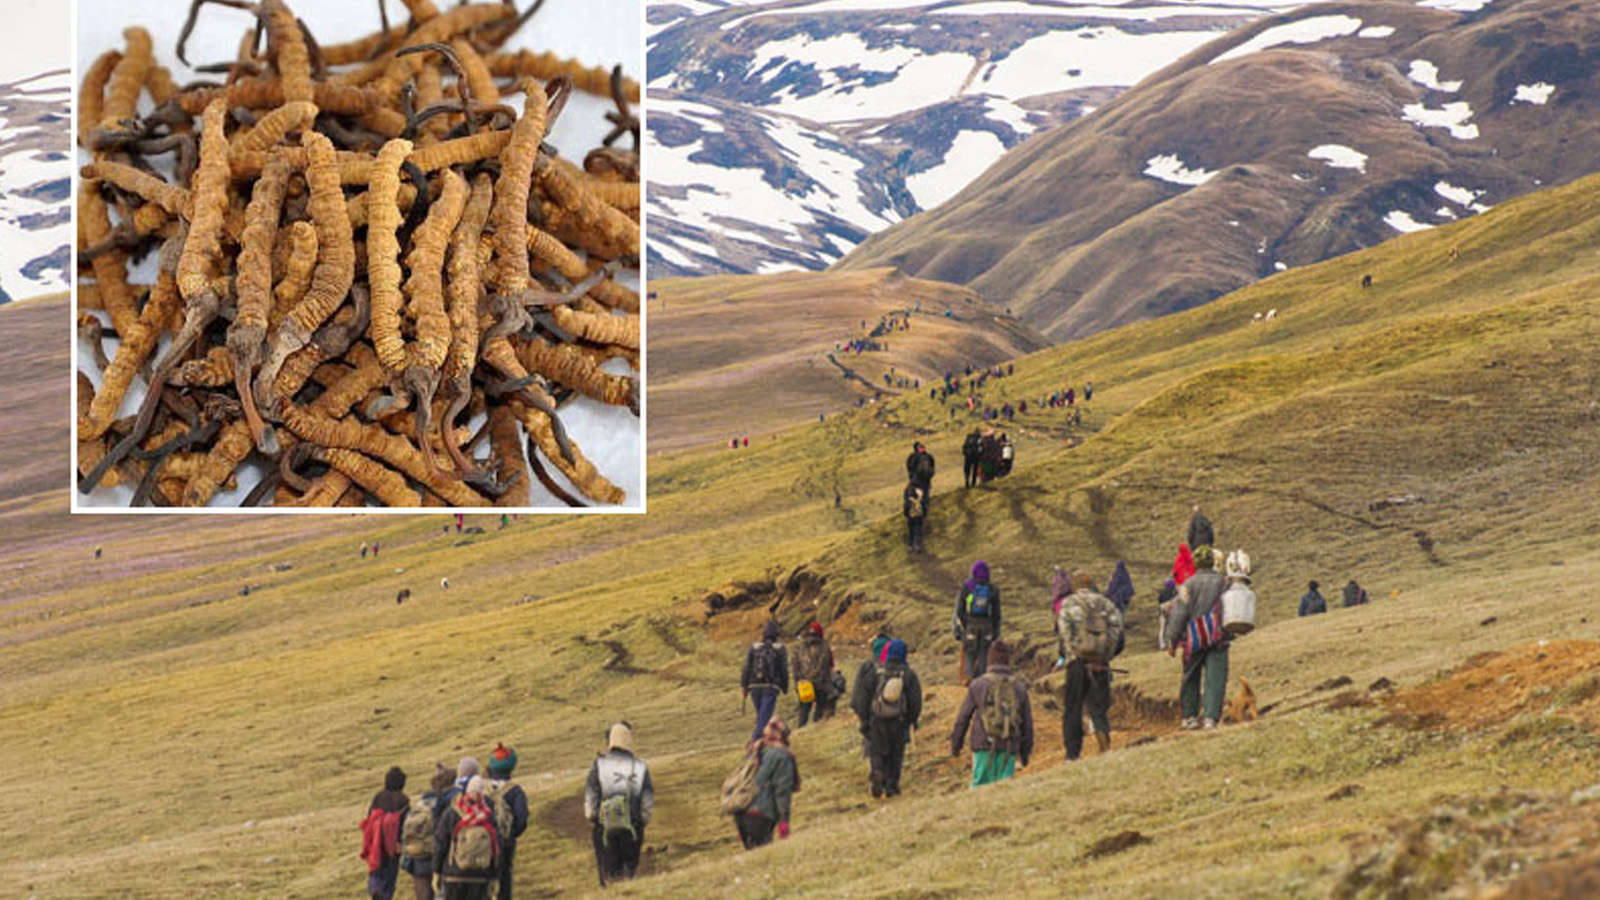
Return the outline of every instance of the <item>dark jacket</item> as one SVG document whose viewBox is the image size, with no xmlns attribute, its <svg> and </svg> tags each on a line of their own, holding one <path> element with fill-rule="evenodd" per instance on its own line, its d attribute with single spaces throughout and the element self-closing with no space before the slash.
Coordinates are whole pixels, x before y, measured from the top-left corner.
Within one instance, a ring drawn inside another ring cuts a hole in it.
<svg viewBox="0 0 1600 900">
<path fill-rule="evenodd" d="M 1197 548 L 1203 546 L 1214 547 L 1214 529 L 1209 519 L 1202 514 L 1197 512 L 1192 518 L 1188 528 L 1187 543 L 1190 548 Z"/>
<path fill-rule="evenodd" d="M 990 614 L 986 619 L 968 615 L 966 608 L 966 598 L 972 584 L 970 580 L 963 584 L 956 599 L 956 617 L 965 632 L 970 623 L 976 621 L 987 622 L 992 628 L 992 637 L 999 638 L 1001 634 L 1001 591 L 992 581 L 988 582 L 990 589 Z"/>
<path fill-rule="evenodd" d="M 1353 579 L 1343 589 L 1343 606 L 1347 608 L 1360 605 L 1365 602 L 1365 593 Z"/>
<path fill-rule="evenodd" d="M 795 663 L 795 680 L 811 680 L 819 693 L 827 687 L 827 683 L 834 667 L 834 661 L 831 648 L 826 639 L 808 631 L 804 636 Z M 806 662 L 810 657 L 818 660 L 812 671 Z"/>
<path fill-rule="evenodd" d="M 450 861 L 451 846 L 456 829 L 461 819 L 453 797 L 436 816 L 432 869 L 436 873 L 441 873 L 446 880 L 480 882 L 486 882 L 492 880 L 497 870 L 467 872 L 463 872 Z M 494 803 L 485 797 L 485 801 L 493 815 Z"/>
<path fill-rule="evenodd" d="M 877 663 L 869 661 L 860 668 L 852 694 L 851 707 L 863 725 L 875 720 L 871 707 L 877 692 L 881 668 L 883 677 L 888 677 L 898 670 L 904 680 L 904 710 L 901 719 L 907 727 L 915 727 L 919 721 L 922 708 L 922 693 L 919 680 L 909 666 L 902 663 Z"/>
<path fill-rule="evenodd" d="M 929 485 L 933 476 L 936 465 L 934 457 L 926 449 L 913 451 L 906 459 L 906 469 L 909 480 L 913 483 L 920 484 L 925 487 Z"/>
<path fill-rule="evenodd" d="M 1219 601 L 1226 587 L 1224 576 L 1212 569 L 1203 569 L 1185 581 L 1178 591 L 1179 599 L 1186 601 L 1186 616 L 1173 616 L 1168 619 L 1164 636 L 1169 646 L 1183 643 L 1189 623 L 1206 616 Z"/>
<path fill-rule="evenodd" d="M 982 450 L 982 435 L 975 430 L 968 434 L 964 440 L 962 448 L 963 456 L 965 460 L 976 460 L 981 456 Z"/>
<path fill-rule="evenodd" d="M 775 689 L 779 693 L 787 692 L 789 685 L 787 650 L 778 641 L 770 644 L 770 652 L 775 654 L 775 672 L 772 677 L 776 679 L 774 684 L 760 685 L 754 680 L 757 654 L 769 651 L 764 648 L 765 642 L 758 642 L 749 647 L 741 676 L 741 689 L 747 692 L 753 688 L 764 687 Z"/>
<path fill-rule="evenodd" d="M 527 827 L 529 819 L 529 806 L 525 791 L 519 784 L 512 784 L 502 796 L 504 800 L 509 807 L 512 818 L 512 827 L 510 835 L 504 834 L 500 835 L 502 846 L 514 846 Z"/>
<path fill-rule="evenodd" d="M 1000 750 L 1014 754 L 1025 767 L 1031 756 L 1034 736 L 1033 721 L 1027 685 L 1023 679 L 1012 675 L 1010 666 L 991 664 L 985 674 L 972 681 L 957 715 L 951 738 L 952 754 L 959 753 L 970 726 L 971 736 L 970 745 L 974 751 Z M 1012 687 L 1016 694 L 1020 719 L 1020 732 L 1002 743 L 988 735 L 983 725 L 981 712 L 988 700 L 990 692 L 1000 684 L 1000 677 L 1010 677 Z"/>
<path fill-rule="evenodd" d="M 1327 609 L 1325 600 L 1319 592 L 1312 590 L 1306 593 L 1301 599 L 1297 616 L 1302 617 L 1325 613 Z"/>
<path fill-rule="evenodd" d="M 747 811 L 763 816 L 774 822 L 786 822 L 790 820 L 792 794 L 800 788 L 800 782 L 796 760 L 791 751 L 781 747 L 763 746 L 760 751 L 760 761 L 756 775 L 756 795 Z"/>
<path fill-rule="evenodd" d="M 369 814 L 374 808 L 387 812 L 404 813 L 409 807 L 410 800 L 402 791 L 385 789 L 375 794 L 369 806 Z"/>
</svg>

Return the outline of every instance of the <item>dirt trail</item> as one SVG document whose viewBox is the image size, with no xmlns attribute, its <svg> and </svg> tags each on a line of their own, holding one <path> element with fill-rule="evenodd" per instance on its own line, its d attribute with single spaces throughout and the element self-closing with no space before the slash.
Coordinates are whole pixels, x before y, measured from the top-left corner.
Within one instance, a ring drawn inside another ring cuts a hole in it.
<svg viewBox="0 0 1600 900">
<path fill-rule="evenodd" d="M 1391 712 L 1386 721 L 1403 727 L 1480 729 L 1504 723 L 1522 714 L 1553 714 L 1579 723 L 1594 731 L 1600 731 L 1600 642 L 1565 640 L 1522 645 L 1497 653 L 1486 653 L 1470 657 L 1445 678 L 1391 696 L 1385 703 Z"/>
</svg>

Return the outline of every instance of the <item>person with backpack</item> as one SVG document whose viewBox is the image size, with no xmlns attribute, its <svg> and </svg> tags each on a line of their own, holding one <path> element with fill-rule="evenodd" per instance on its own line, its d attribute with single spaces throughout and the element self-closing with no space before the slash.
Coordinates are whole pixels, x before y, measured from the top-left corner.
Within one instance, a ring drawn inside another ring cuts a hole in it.
<svg viewBox="0 0 1600 900">
<path fill-rule="evenodd" d="M 1222 627 L 1220 598 L 1226 587 L 1223 574 L 1215 570 L 1212 548 L 1202 545 L 1193 554 L 1198 571 L 1180 585 L 1172 615 L 1168 617 L 1164 629 L 1164 638 L 1170 654 L 1181 647 L 1183 651 L 1183 676 L 1180 689 L 1183 730 L 1212 729 L 1220 722 L 1225 698 L 1229 660 L 1229 637 Z"/>
<path fill-rule="evenodd" d="M 1361 588 L 1355 580 L 1351 579 L 1343 589 L 1342 603 L 1345 608 L 1363 605 L 1367 602 L 1367 596 L 1365 590 Z"/>
<path fill-rule="evenodd" d="M 870 787 L 873 798 L 897 796 L 900 792 L 900 782 L 905 750 L 911 731 L 917 726 L 922 710 L 922 692 L 918 678 L 906 663 L 907 647 L 903 640 L 890 639 L 884 647 L 883 661 L 863 667 L 852 696 L 852 708 L 859 720 L 866 739 L 870 768 Z"/>
<path fill-rule="evenodd" d="M 924 538 L 924 529 L 927 510 L 927 490 L 914 481 L 907 485 L 903 495 L 903 512 L 907 525 L 907 540 L 908 552 L 921 553 L 925 551 Z"/>
<path fill-rule="evenodd" d="M 990 582 L 990 571 L 986 561 L 978 560 L 972 565 L 971 576 L 963 585 L 957 598 L 954 621 L 955 637 L 963 643 L 965 679 L 969 681 L 984 673 L 989 645 L 1001 636 L 1001 610 L 999 588 Z"/>
<path fill-rule="evenodd" d="M 1196 548 L 1202 546 L 1215 546 L 1215 538 L 1213 526 L 1208 518 L 1203 514 L 1199 505 L 1195 505 L 1192 509 L 1192 517 L 1188 527 L 1186 544 L 1191 548 Z"/>
<path fill-rule="evenodd" d="M 499 873 L 497 900 L 511 900 L 512 892 L 514 859 L 517 842 L 528 826 L 529 816 L 529 805 L 524 789 L 510 780 L 518 760 L 516 751 L 498 743 L 487 764 L 489 780 L 485 787 L 485 795 L 496 811 L 496 827 L 500 840 L 501 863 Z"/>
<path fill-rule="evenodd" d="M 741 686 L 744 696 L 752 699 L 755 705 L 755 723 L 751 740 L 758 739 L 773 714 L 777 697 L 788 691 L 789 681 L 787 651 L 779 641 L 780 626 L 775 619 L 769 619 L 764 626 L 762 640 L 750 645 L 741 675 Z"/>
<path fill-rule="evenodd" d="M 384 788 L 374 795 L 365 818 L 360 825 L 363 836 L 361 856 L 367 862 L 369 870 L 367 889 L 368 896 L 374 900 L 392 900 L 396 887 L 400 858 L 400 835 L 402 820 L 410 804 L 403 791 L 406 779 L 405 773 L 397 767 L 392 767 L 385 775 Z"/>
<path fill-rule="evenodd" d="M 1007 433 L 1002 432 L 998 439 L 998 453 L 999 457 L 996 468 L 996 477 L 1007 475 L 1011 472 L 1014 461 L 1014 446 Z"/>
<path fill-rule="evenodd" d="M 979 429 L 975 428 L 965 436 L 962 447 L 964 487 L 970 488 L 978 483 L 979 469 L 982 450 L 982 436 Z"/>
<path fill-rule="evenodd" d="M 1327 611 L 1326 601 L 1318 591 L 1319 585 L 1317 581 L 1311 580 L 1308 586 L 1308 592 L 1301 598 L 1298 610 L 1298 617 L 1304 617 L 1326 613 Z"/>
<path fill-rule="evenodd" d="M 1112 702 L 1110 662 L 1124 649 L 1124 620 L 1121 612 L 1110 598 L 1097 592 L 1091 575 L 1080 570 L 1072 574 L 1073 591 L 1061 605 L 1056 624 L 1062 656 L 1067 660 L 1063 699 L 1063 740 L 1067 761 L 1080 758 L 1084 736 L 1083 719 L 1086 706 L 1100 754 L 1108 752 L 1112 743 L 1108 712 Z"/>
<path fill-rule="evenodd" d="M 833 691 L 834 660 L 831 647 L 825 638 L 821 623 L 813 621 L 803 635 L 795 663 L 796 690 L 799 701 L 799 727 L 804 727 L 813 716 L 818 721 L 833 715 L 837 699 Z"/>
<path fill-rule="evenodd" d="M 742 845 L 749 850 L 771 843 L 775 832 L 780 839 L 787 839 L 790 829 L 791 799 L 794 792 L 800 789 L 800 779 L 795 758 L 789 747 L 790 729 L 781 719 L 773 718 L 767 725 L 760 740 L 751 750 L 757 754 L 759 761 L 753 783 L 754 795 L 749 805 L 734 815 Z"/>
<path fill-rule="evenodd" d="M 1034 733 L 1028 690 L 1025 680 L 1012 674 L 1010 666 L 1010 646 L 1004 641 L 996 641 L 989 647 L 986 673 L 972 681 L 956 717 L 951 738 L 951 756 L 959 757 L 969 729 L 973 760 L 971 788 L 1010 779 L 1018 765 L 1026 767 L 1031 757 Z"/>
<path fill-rule="evenodd" d="M 484 795 L 485 783 L 481 776 L 475 774 L 446 803 L 442 811 L 436 818 L 432 867 L 438 879 L 438 894 L 445 900 L 488 900 L 500 862 L 500 841 L 495 822 L 495 810 Z"/>
<path fill-rule="evenodd" d="M 922 442 L 916 441 L 913 446 L 913 450 L 906 460 L 906 466 L 908 478 L 911 483 L 919 486 L 923 489 L 925 496 L 931 497 L 931 483 L 935 472 L 936 464 L 935 459 Z"/>
<path fill-rule="evenodd" d="M 454 781 L 454 774 L 441 763 L 437 763 L 429 788 L 412 802 L 401 822 L 400 829 L 401 856 L 400 869 L 411 875 L 415 900 L 433 900 L 434 871 L 432 866 L 436 808 L 439 797 L 451 787 Z"/>
<path fill-rule="evenodd" d="M 654 795 L 649 766 L 635 754 L 633 728 L 626 722 L 618 722 L 609 729 L 607 736 L 607 751 L 597 756 L 590 768 L 585 787 L 584 804 L 585 818 L 593 824 L 593 841 L 601 887 L 618 880 L 631 879 L 636 875 L 645 833 L 653 814 Z"/>
</svg>

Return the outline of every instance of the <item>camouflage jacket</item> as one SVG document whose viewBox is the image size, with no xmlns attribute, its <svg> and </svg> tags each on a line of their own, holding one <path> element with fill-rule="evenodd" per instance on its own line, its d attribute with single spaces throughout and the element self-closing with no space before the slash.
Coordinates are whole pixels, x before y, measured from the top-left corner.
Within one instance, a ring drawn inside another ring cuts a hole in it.
<svg viewBox="0 0 1600 900">
<path fill-rule="evenodd" d="M 1110 599 L 1095 591 L 1077 591 L 1064 598 L 1061 602 L 1056 621 L 1056 629 L 1062 658 L 1070 662 L 1074 659 L 1071 649 L 1078 631 L 1082 627 L 1092 609 L 1100 609 L 1120 640 L 1123 628 L 1123 617 Z"/>
</svg>

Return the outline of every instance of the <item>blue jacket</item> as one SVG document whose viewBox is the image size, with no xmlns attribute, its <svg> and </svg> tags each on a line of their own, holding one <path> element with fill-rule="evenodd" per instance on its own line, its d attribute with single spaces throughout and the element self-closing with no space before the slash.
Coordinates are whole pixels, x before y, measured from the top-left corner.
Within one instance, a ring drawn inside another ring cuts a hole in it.
<svg viewBox="0 0 1600 900">
<path fill-rule="evenodd" d="M 1301 599 L 1298 613 L 1299 617 L 1325 613 L 1327 609 L 1325 600 L 1318 592 L 1313 590 L 1306 593 Z"/>
</svg>

